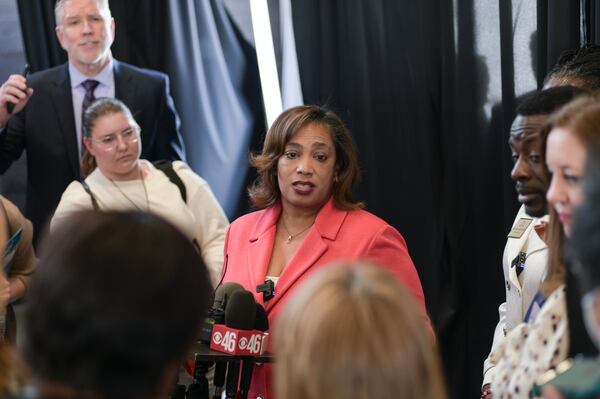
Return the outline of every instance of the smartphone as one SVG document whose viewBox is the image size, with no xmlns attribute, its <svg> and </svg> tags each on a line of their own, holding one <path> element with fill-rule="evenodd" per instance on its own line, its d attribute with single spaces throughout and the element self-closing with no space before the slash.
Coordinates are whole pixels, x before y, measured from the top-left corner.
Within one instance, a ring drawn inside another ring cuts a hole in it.
<svg viewBox="0 0 600 399">
<path fill-rule="evenodd" d="M 564 399 L 577 399 L 594 398 L 600 395 L 600 361 L 596 358 L 578 358 L 574 360 L 568 360 L 560 364 L 557 368 L 557 372 L 542 375 L 531 391 L 533 397 L 540 397 L 543 389 L 548 386 L 552 386 L 561 393 Z"/>
<path fill-rule="evenodd" d="M 24 69 L 22 75 L 23 77 L 27 78 L 28 75 L 30 71 L 30 66 L 29 64 L 25 64 Z M 7 102 L 6 106 L 9 114 L 12 114 L 13 110 L 14 110 L 15 104 L 10 102 Z"/>
</svg>

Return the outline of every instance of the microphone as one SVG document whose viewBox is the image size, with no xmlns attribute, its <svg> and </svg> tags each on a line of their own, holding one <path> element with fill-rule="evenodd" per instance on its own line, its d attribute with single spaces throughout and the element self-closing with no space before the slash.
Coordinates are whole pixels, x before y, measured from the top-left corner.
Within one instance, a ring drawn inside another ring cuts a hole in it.
<svg viewBox="0 0 600 399">
<path fill-rule="evenodd" d="M 257 330 L 253 329 L 256 315 L 256 307 L 253 295 L 250 291 L 235 291 L 231 296 L 225 310 L 225 324 L 214 324 L 213 329 L 212 338 L 210 344 L 210 349 L 238 356 L 258 356 L 264 348 L 263 341 L 268 334 Z"/>
<path fill-rule="evenodd" d="M 261 284 L 256 287 L 256 292 L 258 293 L 262 293 L 263 295 L 263 299 L 265 303 L 271 299 L 275 296 L 275 284 L 273 280 L 267 279 L 264 284 Z"/>
<path fill-rule="evenodd" d="M 200 333 L 200 341 L 206 345 L 210 345 L 212 336 L 213 328 L 215 324 L 221 324 L 225 323 L 225 311 L 229 297 L 235 292 L 244 290 L 243 286 L 234 282 L 227 282 L 217 287 L 214 296 L 213 306 L 209 309 Z M 213 383 L 215 387 L 213 398 L 221 399 L 221 395 L 225 382 L 227 367 L 227 362 L 217 361 L 215 364 Z M 197 362 L 196 368 L 205 366 L 201 362 Z"/>
<path fill-rule="evenodd" d="M 244 330 L 250 330 L 254 327 L 255 313 L 255 302 L 253 294 L 249 291 L 243 290 L 232 293 L 229 303 L 225 310 L 225 323 L 227 327 Z"/>
<path fill-rule="evenodd" d="M 255 314 L 254 329 L 265 332 L 269 330 L 269 322 L 267 314 L 263 306 L 258 303 L 255 303 Z"/>
<path fill-rule="evenodd" d="M 250 358 L 244 360 L 242 366 L 240 382 L 239 399 L 247 399 L 251 383 L 254 364 L 254 359 Z M 268 317 L 264 308 L 260 304 L 256 303 L 255 306 L 255 313 L 254 330 L 263 331 L 263 337 L 265 337 L 269 328 L 269 324 Z M 266 338 L 262 338 L 260 354 L 262 354 L 266 348 Z"/>
<path fill-rule="evenodd" d="M 239 291 L 232 294 L 225 312 L 225 324 L 214 324 L 210 349 L 238 356 L 254 356 L 259 355 L 262 347 L 263 335 L 261 331 L 253 330 L 255 315 L 255 307 L 253 295 L 247 291 Z"/>
<path fill-rule="evenodd" d="M 214 303 L 213 307 L 217 307 L 224 310 L 226 307 L 227 301 L 233 292 L 240 291 L 244 291 L 244 287 L 240 284 L 235 282 L 228 282 L 224 283 L 216 289 Z"/>
<path fill-rule="evenodd" d="M 235 353 L 236 347 L 243 346 L 241 337 L 237 339 L 239 333 L 249 331 L 254 327 L 255 311 L 256 306 L 253 295 L 248 291 L 237 291 L 232 294 L 229 302 L 225 310 L 225 327 L 227 330 L 223 336 L 222 342 L 225 343 L 222 347 L 228 349 L 233 348 Z M 226 398 L 235 398 L 237 392 L 240 367 L 240 360 L 229 362 L 227 371 L 226 390 Z M 218 341 L 218 330 L 219 324 L 214 329 L 212 344 Z"/>
<path fill-rule="evenodd" d="M 236 291 L 242 291 L 243 287 L 239 283 L 229 282 L 218 287 L 214 293 L 213 305 L 208 311 L 200 331 L 200 336 L 199 340 L 206 345 L 210 344 L 211 340 L 213 326 L 217 323 L 224 323 L 224 311 L 229 296 Z M 187 390 L 187 397 L 191 398 L 205 399 L 209 399 L 209 389 L 206 374 L 213 363 L 209 361 L 196 361 L 194 369 L 194 381 L 189 386 Z M 214 378 L 225 379 L 225 364 L 220 365 L 217 363 L 219 367 L 215 367 L 215 370 L 219 370 L 219 376 Z M 222 382 L 221 389 L 224 383 Z"/>
<path fill-rule="evenodd" d="M 214 302 L 212 307 L 208 311 L 200 332 L 200 342 L 210 346 L 212 336 L 212 332 L 214 324 L 225 324 L 225 319 L 224 314 L 227 302 L 232 293 L 238 291 L 243 291 L 244 289 L 240 284 L 233 282 L 228 282 L 219 286 L 216 290 L 214 296 Z"/>
</svg>

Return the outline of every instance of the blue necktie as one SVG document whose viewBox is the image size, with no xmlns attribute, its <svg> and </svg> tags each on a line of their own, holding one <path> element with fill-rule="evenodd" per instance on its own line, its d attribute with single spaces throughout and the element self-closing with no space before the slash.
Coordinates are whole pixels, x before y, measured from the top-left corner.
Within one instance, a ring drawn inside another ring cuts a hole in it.
<svg viewBox="0 0 600 399">
<path fill-rule="evenodd" d="M 81 83 L 86 91 L 82 103 L 82 107 L 81 120 L 82 132 L 83 130 L 83 118 L 86 110 L 95 99 L 94 91 L 99 84 L 97 80 L 89 79 Z M 82 135 L 81 150 L 81 154 L 83 154 L 85 147 L 83 143 L 83 133 Z"/>
<path fill-rule="evenodd" d="M 86 110 L 93 101 L 95 100 L 94 91 L 99 84 L 96 80 L 89 79 L 81 83 L 86 92 L 82 104 L 82 118 Z"/>
</svg>

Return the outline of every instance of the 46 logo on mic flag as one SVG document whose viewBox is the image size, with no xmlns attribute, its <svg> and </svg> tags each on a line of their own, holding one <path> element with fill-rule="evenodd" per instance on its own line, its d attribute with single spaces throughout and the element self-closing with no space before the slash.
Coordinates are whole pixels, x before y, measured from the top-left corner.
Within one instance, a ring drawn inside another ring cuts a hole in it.
<svg viewBox="0 0 600 399">
<path fill-rule="evenodd" d="M 251 354 L 256 355 L 260 354 L 260 351 L 263 338 L 263 335 L 254 333 L 248 340 L 246 337 L 241 337 L 239 341 L 239 348 L 242 350 L 248 350 Z"/>
<path fill-rule="evenodd" d="M 237 335 L 235 331 L 228 331 L 223 334 L 219 332 L 214 333 L 212 341 L 217 345 L 222 347 L 226 352 L 231 353 L 235 351 L 235 348 L 237 339 Z M 211 346 L 212 348 L 212 343 Z"/>
<path fill-rule="evenodd" d="M 221 324 L 214 325 L 210 348 L 214 350 L 235 355 L 256 356 L 261 354 L 261 350 L 263 346 L 263 340 L 265 340 L 263 332 L 255 330 L 241 330 L 230 328 Z"/>
</svg>

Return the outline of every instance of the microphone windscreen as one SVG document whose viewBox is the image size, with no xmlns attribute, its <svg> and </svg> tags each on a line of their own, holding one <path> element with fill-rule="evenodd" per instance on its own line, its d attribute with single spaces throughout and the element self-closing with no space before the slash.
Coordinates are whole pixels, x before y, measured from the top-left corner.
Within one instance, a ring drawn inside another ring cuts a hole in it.
<svg viewBox="0 0 600 399">
<path fill-rule="evenodd" d="M 234 291 L 228 301 L 225 311 L 225 323 L 227 327 L 243 330 L 252 330 L 254 326 L 255 316 L 256 311 L 255 308 L 255 302 L 253 294 L 250 292 L 245 290 L 243 291 Z"/>
<path fill-rule="evenodd" d="M 264 331 L 262 332 L 268 331 L 269 327 L 269 322 L 267 314 L 263 306 L 256 302 L 255 307 L 255 315 L 254 328 L 255 330 Z"/>
<path fill-rule="evenodd" d="M 243 286 L 235 282 L 226 282 L 218 287 L 215 292 L 213 308 L 219 309 L 219 308 L 223 309 L 225 305 L 225 298 L 229 298 L 233 292 L 240 291 L 244 290 Z"/>
</svg>

